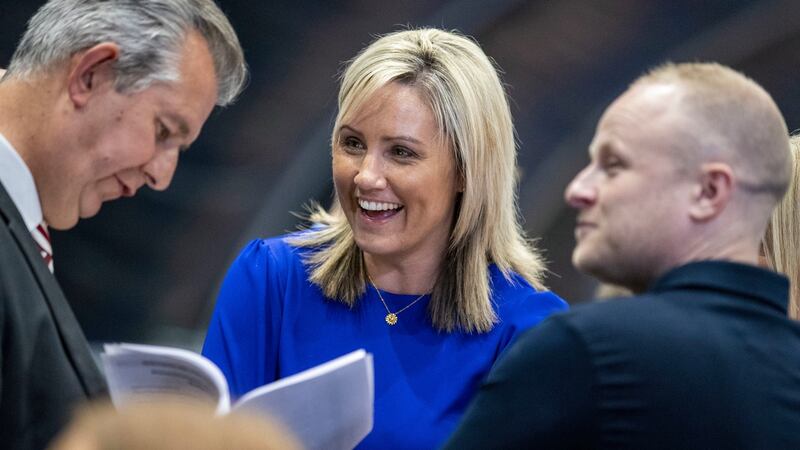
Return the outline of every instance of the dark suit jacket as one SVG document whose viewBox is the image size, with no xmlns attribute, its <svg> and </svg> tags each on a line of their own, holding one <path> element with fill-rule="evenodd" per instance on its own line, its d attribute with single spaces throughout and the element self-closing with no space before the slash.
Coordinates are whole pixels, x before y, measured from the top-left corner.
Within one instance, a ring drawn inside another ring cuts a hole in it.
<svg viewBox="0 0 800 450">
<path fill-rule="evenodd" d="M 0 293 L 0 447 L 12 449 L 42 449 L 67 422 L 74 407 L 88 398 L 106 393 L 105 383 L 92 357 L 86 340 L 56 280 L 44 263 L 32 238 L 15 206 L 2 185 L 0 186 Z"/>
<path fill-rule="evenodd" d="M 571 312 L 555 315 L 524 335 L 497 362 L 445 449 L 502 449 L 523 448 L 566 449 L 800 449 L 800 326 L 786 317 L 788 283 L 784 277 L 756 267 L 718 261 L 691 263 L 666 273 L 645 295 L 574 308 Z"/>
</svg>

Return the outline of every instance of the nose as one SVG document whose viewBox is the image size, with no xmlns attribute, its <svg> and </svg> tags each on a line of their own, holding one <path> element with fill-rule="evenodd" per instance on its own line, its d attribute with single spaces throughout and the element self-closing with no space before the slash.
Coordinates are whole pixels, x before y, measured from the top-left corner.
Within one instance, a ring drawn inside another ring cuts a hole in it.
<svg viewBox="0 0 800 450">
<path fill-rule="evenodd" d="M 145 177 L 146 184 L 152 189 L 159 191 L 165 190 L 170 184 L 178 163 L 179 148 L 176 147 L 157 152 L 153 158 L 142 167 L 142 171 Z"/>
<path fill-rule="evenodd" d="M 354 178 L 354 182 L 360 191 L 380 190 L 387 188 L 387 183 L 384 172 L 384 163 L 379 156 L 368 153 L 362 158 L 358 172 Z"/>
<path fill-rule="evenodd" d="M 581 209 L 591 206 L 596 200 L 597 193 L 592 181 L 592 171 L 590 166 L 588 166 L 577 174 L 574 179 L 570 182 L 565 191 L 565 200 L 572 208 Z"/>
</svg>

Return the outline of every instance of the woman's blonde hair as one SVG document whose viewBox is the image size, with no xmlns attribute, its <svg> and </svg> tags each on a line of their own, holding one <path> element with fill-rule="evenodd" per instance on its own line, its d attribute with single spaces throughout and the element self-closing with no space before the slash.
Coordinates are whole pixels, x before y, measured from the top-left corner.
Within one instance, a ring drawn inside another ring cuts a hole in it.
<svg viewBox="0 0 800 450">
<path fill-rule="evenodd" d="M 380 88 L 390 83 L 400 83 L 415 87 L 429 103 L 441 134 L 452 151 L 464 189 L 457 204 L 455 221 L 449 237 L 449 245 L 428 305 L 428 312 L 433 326 L 440 331 L 488 332 L 498 320 L 492 304 L 488 265 L 493 262 L 509 281 L 513 270 L 538 289 L 542 289 L 543 260 L 526 238 L 519 222 L 516 198 L 517 176 L 515 136 L 507 97 L 494 65 L 475 42 L 460 34 L 436 29 L 416 29 L 396 32 L 380 37 L 353 59 L 342 76 L 338 101 L 339 109 L 332 134 L 332 145 L 338 142 L 340 125 Z M 336 201 L 329 212 L 319 207 L 311 215 L 311 222 L 324 224 L 289 240 L 293 245 L 301 247 L 322 247 L 305 258 L 311 269 L 310 281 L 319 286 L 327 297 L 354 307 L 366 288 L 366 272 L 362 253 L 355 243 L 351 228 Z"/>
<path fill-rule="evenodd" d="M 800 135 L 795 135 L 790 138 L 793 173 L 789 187 L 785 195 L 773 212 L 763 240 L 763 251 L 770 267 L 777 271 L 785 274 L 790 279 L 790 298 L 788 312 L 789 316 L 795 319 L 800 319 L 800 265 L 798 261 L 798 249 L 800 249 L 800 221 L 798 207 L 800 200 Z"/>
</svg>

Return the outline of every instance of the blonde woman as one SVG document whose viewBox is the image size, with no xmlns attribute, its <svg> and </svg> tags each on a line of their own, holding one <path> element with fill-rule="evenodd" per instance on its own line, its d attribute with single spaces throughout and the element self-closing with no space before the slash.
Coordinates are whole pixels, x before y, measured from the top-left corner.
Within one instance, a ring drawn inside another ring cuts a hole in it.
<svg viewBox="0 0 800 450">
<path fill-rule="evenodd" d="M 516 149 L 508 101 L 493 64 L 473 41 L 458 34 L 432 29 L 402 31 L 384 36 L 367 47 L 350 63 L 341 80 L 338 113 L 332 134 L 332 168 L 337 200 L 331 211 L 317 210 L 313 228 L 285 237 L 254 241 L 246 247 L 233 265 L 222 288 L 204 347 L 204 354 L 216 362 L 229 379 L 233 396 L 361 347 L 375 355 L 375 426 L 360 448 L 436 448 L 452 430 L 480 382 L 502 351 L 520 333 L 567 304 L 542 288 L 544 266 L 537 251 L 527 241 L 519 225 L 515 200 Z"/>
<path fill-rule="evenodd" d="M 800 136 L 791 136 L 790 141 L 792 152 L 793 174 L 789 188 L 783 199 L 774 210 L 764 238 L 762 247 L 768 266 L 786 275 L 790 281 L 790 298 L 788 310 L 789 316 L 795 319 L 800 319 L 800 270 L 800 264 L 797 259 L 800 246 L 800 220 L 798 206 L 800 199 L 800 154 Z"/>
</svg>

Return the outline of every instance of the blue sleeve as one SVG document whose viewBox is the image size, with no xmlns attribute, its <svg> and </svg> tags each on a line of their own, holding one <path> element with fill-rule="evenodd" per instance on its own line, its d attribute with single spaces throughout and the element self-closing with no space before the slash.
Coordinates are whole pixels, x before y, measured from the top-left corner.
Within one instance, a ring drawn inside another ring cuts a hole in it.
<svg viewBox="0 0 800 450">
<path fill-rule="evenodd" d="M 270 248 L 268 241 L 256 240 L 248 244 L 231 266 L 222 285 L 208 329 L 202 352 L 222 370 L 229 384 L 232 398 L 237 398 L 251 390 L 277 378 L 278 347 L 282 308 L 282 294 L 285 290 L 284 281 L 280 276 L 280 265 Z"/>
<path fill-rule="evenodd" d="M 499 354 L 522 334 L 529 329 L 537 325 L 545 319 L 555 313 L 566 311 L 569 306 L 563 299 L 548 291 L 541 291 L 510 299 L 505 302 L 501 315 L 501 319 L 505 324 L 503 336 L 501 340 L 501 346 L 498 350 Z"/>
<path fill-rule="evenodd" d="M 553 448 L 568 449 L 593 448 L 595 433 L 594 419 L 596 398 L 593 389 L 593 368 L 591 358 L 582 338 L 562 317 L 554 317 L 524 334 L 509 349 L 492 370 L 470 405 L 455 432 L 443 449 L 468 449 Z"/>
</svg>

